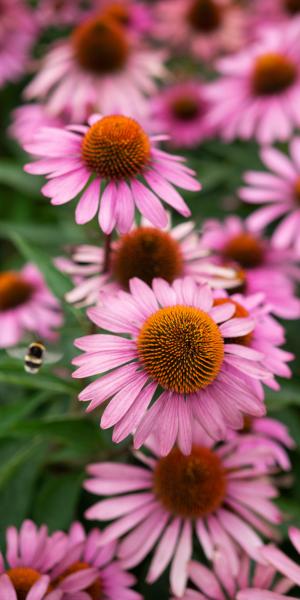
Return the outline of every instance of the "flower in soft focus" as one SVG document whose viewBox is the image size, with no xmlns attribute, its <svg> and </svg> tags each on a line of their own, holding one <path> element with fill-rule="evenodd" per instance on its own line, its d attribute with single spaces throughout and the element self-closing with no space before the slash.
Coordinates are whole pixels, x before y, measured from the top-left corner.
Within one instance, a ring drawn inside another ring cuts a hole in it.
<svg viewBox="0 0 300 600">
<path fill-rule="evenodd" d="M 208 436 L 199 434 L 194 436 L 192 451 L 188 456 L 183 455 L 178 448 L 174 448 L 168 456 L 161 458 L 157 455 L 155 439 L 148 441 L 147 446 L 152 452 L 151 456 L 139 452 L 137 456 L 145 465 L 139 466 L 104 463 L 90 465 L 87 472 L 93 477 L 84 484 L 89 492 L 102 496 L 114 496 L 98 502 L 86 511 L 86 518 L 107 521 L 115 520 L 104 530 L 102 544 L 125 536 L 118 545 L 118 556 L 126 569 L 141 563 L 151 550 L 155 549 L 146 580 L 152 584 L 171 563 L 170 580 L 172 592 L 179 596 L 184 592 L 187 576 L 186 568 L 193 552 L 193 531 L 207 558 L 212 561 L 217 549 L 222 546 L 231 564 L 237 566 L 240 547 L 252 558 L 259 561 L 262 542 L 257 532 L 272 538 L 276 531 L 273 525 L 281 522 L 282 518 L 280 511 L 273 503 L 272 499 L 277 496 L 277 489 L 267 476 L 273 470 L 268 460 L 268 451 L 253 442 L 247 453 L 241 450 L 244 436 L 238 436 L 233 440 L 215 446 Z"/>
<path fill-rule="evenodd" d="M 283 327 L 274 319 L 270 313 L 270 307 L 264 303 L 264 295 L 261 293 L 245 297 L 239 293 L 228 297 L 225 291 L 219 290 L 216 294 L 214 302 L 215 306 L 223 305 L 229 302 L 235 306 L 235 311 L 233 317 L 242 319 L 245 318 L 251 318 L 256 325 L 249 334 L 233 340 L 235 344 L 239 344 L 243 347 L 251 348 L 261 354 L 260 362 L 270 374 L 270 379 L 264 379 L 263 383 L 274 389 L 281 388 L 274 378 L 274 375 L 287 378 L 291 378 L 291 371 L 286 363 L 294 359 L 294 355 L 279 347 L 285 343 L 285 332 Z M 262 382 L 256 381 L 256 385 L 260 390 L 261 395 L 263 396 Z"/>
<path fill-rule="evenodd" d="M 89 18 L 76 27 L 68 39 L 57 43 L 44 58 L 39 72 L 25 90 L 25 98 L 45 101 L 52 114 L 68 114 L 71 120 L 83 121 L 94 111 L 99 111 L 104 115 L 118 112 L 141 117 L 146 114 L 148 105 L 147 96 L 154 93 L 156 89 L 155 79 L 167 75 L 163 63 L 165 56 L 164 51 L 145 48 L 135 41 L 134 37 L 113 19 L 96 15 Z"/>
<path fill-rule="evenodd" d="M 31 10 L 28 8 L 23 0 L 0 0 L 0 88 L 8 82 L 15 81 L 24 75 L 30 57 L 30 53 L 36 37 L 36 27 Z"/>
<path fill-rule="evenodd" d="M 88 410 L 93 410 L 111 398 L 101 418 L 101 428 L 114 427 L 113 440 L 119 442 L 135 431 L 135 447 L 139 448 L 154 430 L 158 436 L 158 450 L 163 455 L 167 455 L 177 441 L 184 455 L 190 453 L 192 441 L 192 424 L 194 419 L 216 439 L 225 438 L 227 426 L 238 429 L 243 426 L 243 414 L 260 416 L 264 414 L 263 397 L 253 384 L 261 379 L 269 379 L 270 373 L 258 362 L 264 357 L 259 352 L 235 342 L 233 338 L 240 338 L 251 333 L 256 323 L 250 318 L 231 318 L 236 309 L 230 301 L 215 307 L 212 291 L 207 285 L 197 285 L 192 278 L 187 277 L 176 281 L 171 285 L 161 279 L 155 279 L 151 288 L 138 278 L 130 280 L 130 293 L 122 291 L 112 297 L 104 298 L 101 306 L 88 309 L 88 316 L 96 325 L 110 333 L 90 335 L 75 340 L 75 346 L 85 352 L 72 361 L 80 368 L 72 375 L 77 378 L 102 375 L 80 393 L 80 400 L 90 402 Z"/>
<path fill-rule="evenodd" d="M 169 227 L 164 230 L 154 228 L 143 218 L 141 226 L 136 226 L 128 233 L 112 243 L 108 270 L 105 269 L 105 251 L 101 246 L 83 245 L 72 248 L 71 258 L 60 257 L 55 260 L 56 267 L 71 276 L 75 285 L 74 289 L 66 294 L 66 300 L 80 307 L 99 303 L 102 294 L 111 294 L 121 289 L 128 290 L 130 278 L 137 277 L 151 286 L 154 278 L 160 277 L 170 283 L 179 277 L 191 275 L 197 282 L 207 278 L 208 270 L 213 281 L 225 287 L 232 270 L 221 267 L 215 266 L 207 260 L 208 251 L 203 248 L 195 231 L 193 222 L 183 223 L 173 228 Z"/>
<path fill-rule="evenodd" d="M 53 26 L 60 27 L 77 23 L 84 14 L 82 0 L 40 0 L 36 11 L 36 15 L 38 22 L 41 27 L 46 28 Z"/>
<path fill-rule="evenodd" d="M 261 150 L 261 160 L 272 173 L 252 171 L 247 172 L 244 177 L 247 187 L 242 188 L 239 192 L 239 196 L 246 202 L 252 204 L 267 204 L 255 211 L 247 220 L 249 229 L 255 232 L 260 231 L 275 220 L 282 219 L 272 235 L 272 243 L 278 249 L 293 248 L 298 259 L 300 255 L 300 235 L 299 231 L 300 223 L 300 137 L 295 137 L 290 143 L 290 157 L 275 148 L 268 147 Z"/>
<path fill-rule="evenodd" d="M 136 580 L 134 576 L 124 570 L 119 561 L 113 560 L 117 544 L 113 541 L 105 545 L 101 545 L 102 533 L 94 528 L 87 535 L 80 523 L 74 522 L 66 536 L 67 540 L 64 557 L 51 572 L 51 587 L 63 591 L 63 600 L 72 600 L 78 597 L 78 600 L 142 600 L 142 596 L 130 588 L 135 584 Z"/>
<path fill-rule="evenodd" d="M 46 595 L 49 585 L 49 574 L 54 567 L 64 556 L 66 545 L 65 533 L 57 532 L 49 536 L 47 527 L 43 526 L 39 528 L 31 521 L 27 520 L 22 523 L 19 533 L 15 527 L 8 527 L 6 534 L 6 551 L 5 555 L 0 554 L 0 594 L 1 600 L 60 600 L 62 594 L 58 591 Z"/>
<path fill-rule="evenodd" d="M 153 23 L 152 9 L 150 5 L 140 1 L 130 0 L 94 0 L 94 9 L 97 9 L 100 13 L 109 18 L 113 19 L 121 26 L 129 30 L 133 34 L 138 34 L 143 35 L 151 32 L 154 22 Z"/>
<path fill-rule="evenodd" d="M 227 282 L 226 289 L 233 292 L 238 290 L 247 295 L 259 293 L 264 293 L 266 301 L 275 315 L 287 319 L 292 319 L 300 317 L 300 302 L 296 295 L 295 280 L 300 280 L 300 270 L 295 261 L 295 255 L 293 251 L 275 247 L 273 243 L 266 238 L 262 238 L 260 234 L 252 232 L 248 225 L 237 216 L 229 216 L 223 222 L 215 220 L 209 220 L 204 223 L 202 231 L 201 246 L 213 252 L 214 256 L 210 257 L 210 261 L 222 266 L 232 267 L 229 272 L 229 276 L 233 275 Z M 266 183 L 270 176 L 266 175 Z"/>
<path fill-rule="evenodd" d="M 271 600 L 277 600 L 280 598 L 290 598 L 290 596 L 283 595 L 278 596 L 278 594 L 284 594 L 290 590 L 293 585 L 289 580 L 285 578 L 275 579 L 277 574 L 276 569 L 269 566 L 253 563 L 246 554 L 242 554 L 238 562 L 235 572 L 225 552 L 217 552 L 214 562 L 214 570 L 192 560 L 188 566 L 188 575 L 191 582 L 195 587 L 192 589 L 188 587 L 181 599 L 182 600 L 231 600 L 232 598 L 240 600 Z M 260 596 L 247 596 L 238 593 L 242 590 L 248 589 L 250 585 L 254 588 L 260 588 Z"/>
<path fill-rule="evenodd" d="M 153 32 L 165 42 L 177 47 L 190 49 L 196 57 L 206 60 L 211 60 L 220 54 L 234 52 L 242 46 L 245 40 L 246 23 L 244 11 L 231 0 L 161 0 L 157 3 L 156 12 L 157 25 Z"/>
<path fill-rule="evenodd" d="M 59 303 L 47 287 L 42 275 L 35 266 L 31 264 L 27 264 L 21 271 L 4 271 L 0 272 L 0 348 L 6 348 L 14 345 L 20 342 L 26 332 L 32 332 L 39 336 L 45 340 L 56 340 L 57 334 L 54 330 L 62 325 L 62 318 Z"/>
<path fill-rule="evenodd" d="M 300 125 L 300 114 L 298 108 L 300 93 L 300 19 L 288 25 L 266 30 L 259 41 L 249 46 L 246 50 L 231 57 L 221 59 L 218 64 L 218 68 L 220 76 L 216 81 L 208 85 L 206 92 L 212 102 L 213 106 L 207 118 L 219 131 L 224 140 L 231 140 L 237 137 L 245 139 L 255 138 L 261 144 L 271 143 L 276 140 L 287 141 L 295 128 Z"/>
<path fill-rule="evenodd" d="M 261 549 L 261 553 L 263 557 L 268 563 L 288 580 L 292 582 L 292 586 L 297 586 L 296 589 L 299 593 L 300 581 L 300 566 L 285 554 L 278 548 L 272 545 L 269 545 Z M 265 596 L 258 581 L 254 588 L 256 589 L 250 588 L 239 593 L 236 600 L 273 600 L 273 595 Z M 290 540 L 297 552 L 300 553 L 300 530 L 295 527 L 291 527 L 289 530 L 289 534 Z M 295 600 L 295 596 L 288 596 L 284 593 L 285 590 L 278 589 L 278 593 L 274 596 L 274 600 L 282 600 L 291 598 Z"/>
<path fill-rule="evenodd" d="M 154 127 L 170 134 L 170 144 L 179 147 L 193 148 L 213 134 L 213 127 L 205 121 L 208 108 L 208 102 L 205 96 L 205 86 L 196 80 L 191 80 L 185 82 L 177 83 L 170 85 L 158 93 L 153 99 L 151 103 L 151 110 Z"/>
<path fill-rule="evenodd" d="M 241 433 L 248 434 L 244 436 L 243 447 L 247 446 L 255 440 L 255 444 L 262 444 L 264 447 L 269 449 L 271 463 L 278 465 L 281 470 L 288 471 L 291 469 L 291 462 L 287 450 L 295 449 L 295 442 L 289 433 L 287 426 L 278 420 L 270 417 L 252 418 L 245 416 L 244 421 L 243 428 L 238 432 L 231 430 L 228 431 L 228 439 Z"/>
<path fill-rule="evenodd" d="M 49 578 L 45 576 L 35 579 L 34 575 L 30 573 L 31 569 L 20 569 L 19 573 L 16 577 L 16 580 L 12 579 L 7 575 L 0 576 L 0 595 L 3 600 L 62 600 L 62 591 L 56 591 L 48 593 L 49 583 Z"/>
<path fill-rule="evenodd" d="M 22 146 L 32 141 L 36 133 L 43 127 L 55 127 L 64 126 L 63 120 L 50 114 L 49 113 L 44 105 L 36 104 L 27 104 L 29 105 L 24 105 L 17 108 L 12 112 L 12 123 L 9 129 L 10 136 L 16 139 Z"/>
<path fill-rule="evenodd" d="M 76 210 L 76 222 L 82 224 L 88 222 L 97 214 L 100 201 L 99 224 L 104 233 L 110 233 L 116 225 L 121 233 L 127 233 L 133 224 L 135 206 L 156 227 L 166 227 L 168 220 L 168 216 L 161 203 L 160 198 L 186 217 L 190 215 L 190 210 L 174 186 L 197 192 L 202 188 L 195 178 L 195 172 L 183 164 L 184 159 L 167 153 L 157 148 L 155 143 L 166 136 L 148 136 L 139 123 L 130 117 L 119 115 L 102 117 L 95 115 L 89 120 L 90 126 L 73 126 L 71 131 L 63 128 L 43 128 L 24 149 L 41 159 L 25 167 L 26 171 L 35 174 L 46 174 L 50 181 L 41 189 L 44 195 L 51 198 L 52 204 L 57 205 L 66 203 L 80 195 Z"/>
</svg>

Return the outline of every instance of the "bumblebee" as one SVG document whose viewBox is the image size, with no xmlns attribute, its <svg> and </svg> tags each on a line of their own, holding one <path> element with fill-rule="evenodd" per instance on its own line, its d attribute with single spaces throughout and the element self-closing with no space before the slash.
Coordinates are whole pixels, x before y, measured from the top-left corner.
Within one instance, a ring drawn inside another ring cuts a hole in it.
<svg viewBox="0 0 300 600">
<path fill-rule="evenodd" d="M 45 345 L 41 341 L 37 341 L 29 344 L 28 348 L 12 348 L 8 350 L 8 354 L 14 358 L 21 359 L 24 361 L 24 368 L 27 373 L 32 374 L 37 374 L 45 363 L 54 363 L 58 361 L 61 357 L 61 355 L 55 353 L 51 353 L 47 351 Z"/>
</svg>

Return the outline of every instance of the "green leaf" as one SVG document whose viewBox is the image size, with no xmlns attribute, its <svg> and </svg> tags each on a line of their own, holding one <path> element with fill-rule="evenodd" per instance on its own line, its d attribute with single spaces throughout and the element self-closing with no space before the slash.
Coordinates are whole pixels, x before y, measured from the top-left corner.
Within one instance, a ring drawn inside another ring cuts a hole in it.
<svg viewBox="0 0 300 600">
<path fill-rule="evenodd" d="M 22 165 L 16 163 L 11 161 L 5 160 L 1 160 L 0 165 L 0 184 L 4 184 L 17 191 L 25 194 L 38 196 L 40 192 L 40 180 L 29 175 L 23 171 Z"/>
<path fill-rule="evenodd" d="M 41 524 L 46 523 L 51 531 L 59 529 L 67 529 L 74 519 L 74 515 L 81 491 L 84 478 L 84 472 L 61 473 L 56 474 L 46 473 L 46 478 L 35 499 L 33 518 L 37 524 Z"/>
<path fill-rule="evenodd" d="M 55 393 L 73 395 L 78 392 L 78 386 L 71 380 L 65 380 L 53 375 L 45 375 L 41 374 L 35 375 L 29 375 L 22 371 L 5 371 L 0 368 L 0 382 L 9 385 L 13 385 L 28 389 L 50 391 L 54 394 Z"/>
<path fill-rule="evenodd" d="M 298 383 L 296 377 L 291 381 L 284 381 L 281 385 L 281 389 L 277 391 L 269 390 L 269 388 L 266 392 L 266 402 L 268 409 L 273 412 L 281 409 L 286 406 L 296 405 L 300 405 L 300 387 Z"/>
<path fill-rule="evenodd" d="M 0 406 L 0 436 L 7 435 L 10 429 L 19 422 L 25 417 L 29 415 L 46 402 L 49 401 L 49 393 L 42 392 L 42 393 L 36 395 L 29 399 L 23 399 L 19 401 Z"/>
</svg>

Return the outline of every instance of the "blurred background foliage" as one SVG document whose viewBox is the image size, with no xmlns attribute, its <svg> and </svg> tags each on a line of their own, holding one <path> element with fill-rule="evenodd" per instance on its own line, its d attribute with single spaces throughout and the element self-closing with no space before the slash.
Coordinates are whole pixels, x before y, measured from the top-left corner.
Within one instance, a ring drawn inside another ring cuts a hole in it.
<svg viewBox="0 0 300 600">
<path fill-rule="evenodd" d="M 51 290 L 62 302 L 65 321 L 59 344 L 64 356 L 57 367 L 45 366 L 35 378 L 25 373 L 21 362 L 9 358 L 5 351 L 0 351 L 0 542 L 2 546 L 6 527 L 12 524 L 19 526 L 25 517 L 33 518 L 38 524 L 46 523 L 51 531 L 60 528 L 66 529 L 75 518 L 83 519 L 84 511 L 95 499 L 82 489 L 86 463 L 105 459 L 128 460 L 130 440 L 117 447 L 112 444 L 110 431 L 100 431 L 99 426 L 100 414 L 87 415 L 76 398 L 84 382 L 73 380 L 70 361 L 76 352 L 73 346 L 74 339 L 90 331 L 84 311 L 72 308 L 64 300 L 64 293 L 72 287 L 68 279 L 53 267 L 53 258 L 62 254 L 67 246 L 84 242 L 102 244 L 101 234 L 96 222 L 81 227 L 74 224 L 74 202 L 54 209 L 40 193 L 41 181 L 24 173 L 23 166 L 28 158 L 8 135 L 11 111 L 22 103 L 21 96 L 22 85 L 10 85 L 0 92 L 1 118 L 0 145 L 0 250 L 1 270 L 17 267 L 28 261 L 34 262 L 42 271 Z M 233 212 L 246 217 L 249 208 L 240 205 L 236 195 L 244 170 L 260 168 L 257 145 L 253 143 L 241 143 L 223 144 L 217 140 L 211 140 L 193 152 L 184 153 L 203 184 L 203 191 L 199 194 L 184 194 L 199 228 L 204 218 L 222 218 Z M 298 447 L 291 455 L 293 464 L 293 481 L 283 481 L 282 495 L 278 502 L 287 516 L 282 528 L 285 535 L 290 518 L 300 527 L 300 357 L 293 362 L 294 376 L 292 381 L 283 381 L 280 392 L 267 391 L 268 411 L 288 425 Z M 149 559 L 135 570 L 139 580 L 138 589 L 148 599 L 166 597 L 167 579 L 166 574 L 151 587 L 144 583 Z M 299 331 L 293 322 L 285 322 L 288 350 L 296 353 L 299 345 Z M 55 32 L 50 32 L 45 43 L 55 37 Z M 178 216 L 174 214 L 172 219 L 177 222 Z M 87 529 L 94 524 L 87 522 Z"/>
</svg>

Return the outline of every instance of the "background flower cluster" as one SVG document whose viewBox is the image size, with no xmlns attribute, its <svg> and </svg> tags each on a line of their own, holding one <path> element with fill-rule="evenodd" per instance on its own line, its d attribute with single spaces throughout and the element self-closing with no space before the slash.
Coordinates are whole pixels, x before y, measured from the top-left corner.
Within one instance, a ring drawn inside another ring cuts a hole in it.
<svg viewBox="0 0 300 600">
<path fill-rule="evenodd" d="M 1 109 L 0 162 L 0 600 L 275 600 L 300 597 L 300 482 L 299 459 L 300 429 L 299 297 L 300 259 L 300 0 L 0 0 L 0 87 Z"/>
</svg>

